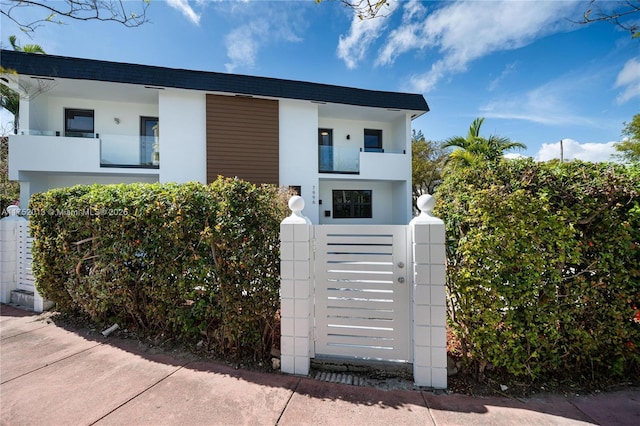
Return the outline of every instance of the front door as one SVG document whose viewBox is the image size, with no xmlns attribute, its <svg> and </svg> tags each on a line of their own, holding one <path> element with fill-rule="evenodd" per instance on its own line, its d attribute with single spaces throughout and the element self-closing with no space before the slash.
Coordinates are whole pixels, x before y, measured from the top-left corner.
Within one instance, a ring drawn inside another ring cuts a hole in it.
<svg viewBox="0 0 640 426">
<path fill-rule="evenodd" d="M 318 129 L 318 137 L 319 159 L 319 172 L 333 172 L 333 150 L 332 129 Z"/>
</svg>

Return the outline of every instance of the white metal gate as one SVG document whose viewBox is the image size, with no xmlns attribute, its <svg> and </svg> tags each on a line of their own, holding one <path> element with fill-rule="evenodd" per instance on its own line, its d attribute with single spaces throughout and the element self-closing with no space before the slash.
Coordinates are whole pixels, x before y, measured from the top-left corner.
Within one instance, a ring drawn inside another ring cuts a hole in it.
<svg viewBox="0 0 640 426">
<path fill-rule="evenodd" d="M 315 356 L 331 356 L 383 360 L 411 361 L 410 340 L 410 280 L 407 274 L 409 264 L 407 238 L 408 227 L 399 225 L 314 225 L 315 243 L 315 286 L 314 291 L 315 321 Z"/>
<path fill-rule="evenodd" d="M 18 235 L 18 276 L 17 289 L 34 292 L 35 288 L 34 284 L 35 280 L 32 273 L 32 247 L 33 239 L 30 235 L 29 228 L 29 223 L 25 221 L 19 224 L 17 229 Z"/>
</svg>

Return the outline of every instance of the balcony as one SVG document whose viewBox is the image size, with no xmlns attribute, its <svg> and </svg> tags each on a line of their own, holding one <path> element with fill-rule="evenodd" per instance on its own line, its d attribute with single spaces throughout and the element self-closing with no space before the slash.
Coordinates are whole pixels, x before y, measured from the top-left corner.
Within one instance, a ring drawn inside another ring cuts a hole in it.
<svg viewBox="0 0 640 426">
<path fill-rule="evenodd" d="M 360 151 L 356 148 L 335 146 L 319 145 L 319 173 L 359 174 L 360 158 Z"/>
<path fill-rule="evenodd" d="M 399 171 L 401 175 L 406 170 L 411 170 L 410 157 L 404 150 L 389 150 L 365 151 L 361 148 L 333 146 L 319 146 L 319 173 L 326 174 L 332 173 L 337 174 L 359 175 L 364 178 L 387 179 L 394 180 L 398 179 Z"/>
<path fill-rule="evenodd" d="M 100 167 L 146 168 L 159 169 L 159 145 L 154 139 L 154 137 L 147 136 L 143 137 L 137 136 L 109 135 L 100 135 Z"/>
<path fill-rule="evenodd" d="M 59 136 L 59 132 L 49 131 L 35 131 L 23 130 L 17 135 L 10 135 L 10 156 L 9 173 L 11 179 L 18 179 L 19 171 L 89 173 L 122 173 L 122 168 L 130 169 L 126 173 L 141 174 L 149 174 L 150 169 L 159 169 L 159 159 L 158 146 L 153 137 L 142 138 L 134 135 L 105 135 L 99 134 L 83 135 L 92 137 L 75 137 Z M 159 171 L 155 170 L 150 173 L 157 175 Z"/>
</svg>

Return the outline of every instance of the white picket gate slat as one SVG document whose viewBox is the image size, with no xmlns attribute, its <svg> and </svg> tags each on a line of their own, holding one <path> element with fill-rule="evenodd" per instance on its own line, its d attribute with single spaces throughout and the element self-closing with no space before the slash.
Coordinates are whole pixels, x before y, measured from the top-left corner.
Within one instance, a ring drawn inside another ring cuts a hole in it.
<svg viewBox="0 0 640 426">
<path fill-rule="evenodd" d="M 35 291 L 35 279 L 32 272 L 32 263 L 33 259 L 32 254 L 32 249 L 33 239 L 30 235 L 29 222 L 25 222 L 18 224 L 18 280 L 17 285 L 18 289 L 33 292 Z"/>
</svg>

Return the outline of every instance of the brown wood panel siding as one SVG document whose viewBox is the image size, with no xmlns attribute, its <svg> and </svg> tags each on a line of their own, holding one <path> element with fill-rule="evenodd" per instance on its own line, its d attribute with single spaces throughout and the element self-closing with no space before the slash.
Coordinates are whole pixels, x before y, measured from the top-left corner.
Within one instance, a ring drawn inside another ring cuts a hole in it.
<svg viewBox="0 0 640 426">
<path fill-rule="evenodd" d="M 236 177 L 258 184 L 264 183 L 279 184 L 279 112 L 278 101 L 274 100 L 216 95 L 206 95 L 207 141 L 207 183 L 213 182 L 220 175 L 227 177 Z"/>
</svg>

